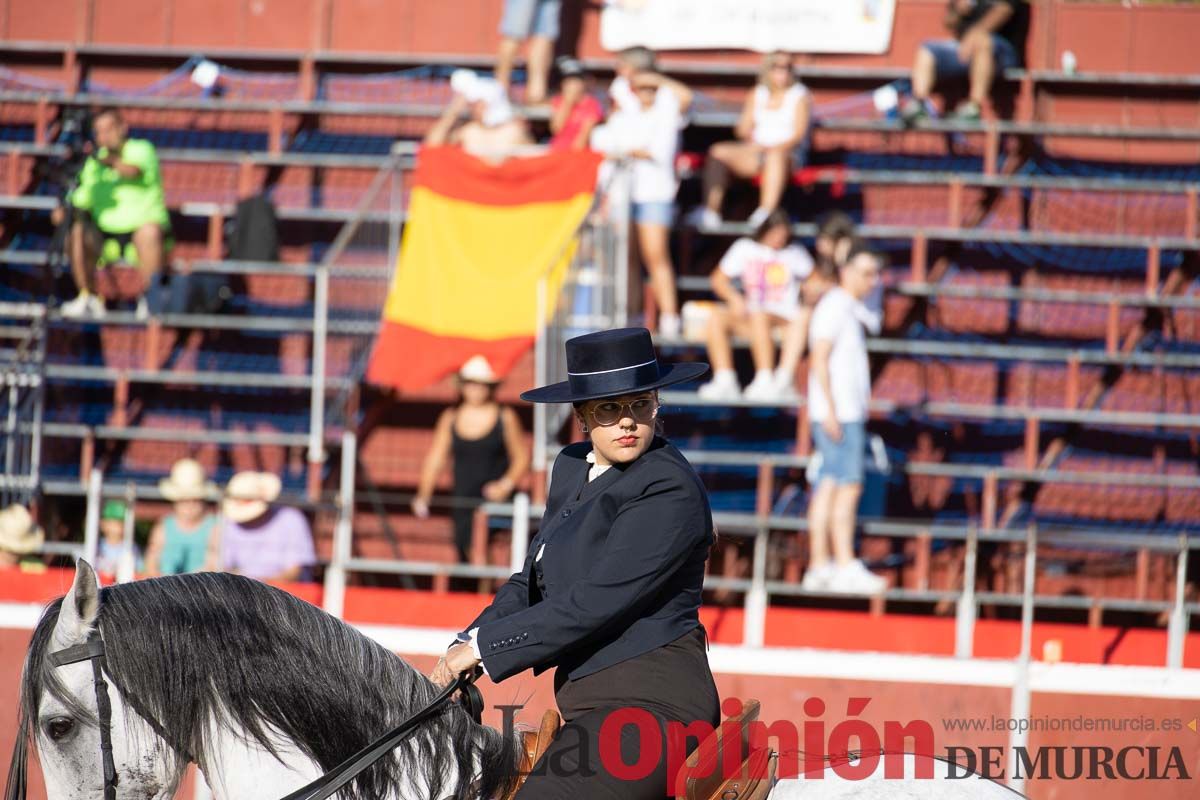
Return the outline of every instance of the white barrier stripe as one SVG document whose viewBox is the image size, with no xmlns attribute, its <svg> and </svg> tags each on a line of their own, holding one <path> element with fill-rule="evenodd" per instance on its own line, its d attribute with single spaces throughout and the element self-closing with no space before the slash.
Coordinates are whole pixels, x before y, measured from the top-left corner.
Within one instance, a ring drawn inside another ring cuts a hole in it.
<svg viewBox="0 0 1200 800">
<path fill-rule="evenodd" d="M 1016 661 L 993 659 L 959 659 L 949 656 L 823 650 L 799 648 L 711 645 L 708 658 L 714 673 L 776 677 L 911 683 L 1011 689 L 1016 681 Z M 1155 667 L 1033 662 L 1030 672 L 1031 691 L 1045 693 L 1177 699 L 1200 699 L 1200 669 L 1171 670 Z M 440 656 L 454 640 L 456 630 L 408 626 L 355 625 L 356 629 L 393 651 L 405 655 Z M 43 608 L 37 604 L 0 604 L 0 628 L 33 629 Z"/>
</svg>

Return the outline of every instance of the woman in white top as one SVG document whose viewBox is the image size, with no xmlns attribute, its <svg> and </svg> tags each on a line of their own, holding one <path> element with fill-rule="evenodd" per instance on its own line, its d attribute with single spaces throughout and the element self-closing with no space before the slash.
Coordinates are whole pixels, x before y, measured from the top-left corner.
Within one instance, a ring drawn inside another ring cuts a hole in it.
<svg viewBox="0 0 1200 800">
<path fill-rule="evenodd" d="M 737 141 L 718 142 L 710 147 L 704 171 L 704 204 L 691 215 L 689 222 L 704 230 L 721 224 L 721 208 L 726 191 L 734 176 L 745 179 L 760 178 L 760 197 L 758 207 L 747 222 L 756 228 L 779 205 L 792 168 L 803 165 L 810 124 L 812 102 L 810 92 L 795 78 L 791 56 L 780 51 L 765 56 L 758 84 L 748 95 L 735 130 Z"/>
<path fill-rule="evenodd" d="M 802 308 L 800 300 L 802 286 L 813 272 L 814 262 L 805 248 L 791 242 L 790 220 L 785 210 L 775 209 L 752 236 L 735 240 L 711 276 L 713 293 L 724 303 L 714 309 L 708 329 L 708 354 L 713 367 L 713 380 L 699 387 L 699 395 L 704 399 L 733 401 L 743 396 L 734 367 L 731 336 L 748 337 L 756 375 L 743 393 L 748 400 L 779 401 L 790 399 L 795 395 L 791 371 L 781 374 L 776 372 L 773 332 L 786 329 L 802 316 L 807 321 L 807 309 Z"/>
<path fill-rule="evenodd" d="M 640 257 L 648 272 L 659 309 L 658 331 L 667 336 L 677 336 L 681 329 L 669 243 L 670 228 L 674 220 L 674 200 L 678 187 L 674 161 L 678 152 L 680 120 L 685 117 L 692 100 L 692 92 L 684 85 L 657 72 L 644 71 L 634 73 L 629 79 L 629 87 L 636 101 L 612 114 L 607 123 L 594 129 L 591 144 L 592 148 L 611 157 L 629 159 L 631 166 L 631 217 L 635 226 Z"/>
</svg>

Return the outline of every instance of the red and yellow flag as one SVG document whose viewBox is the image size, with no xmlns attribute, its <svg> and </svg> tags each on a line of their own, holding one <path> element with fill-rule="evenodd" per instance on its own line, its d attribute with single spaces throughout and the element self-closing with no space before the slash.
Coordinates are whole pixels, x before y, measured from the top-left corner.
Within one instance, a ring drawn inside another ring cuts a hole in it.
<svg viewBox="0 0 1200 800">
<path fill-rule="evenodd" d="M 574 235 L 591 206 L 601 157 L 591 152 L 557 152 L 531 158 L 511 158 L 499 165 L 488 164 L 452 147 L 425 147 L 420 151 L 398 261 L 384 310 L 382 325 L 367 371 L 368 382 L 404 390 L 424 388 L 455 372 L 474 354 L 486 356 L 496 374 L 504 376 L 532 344 L 541 321 L 537 317 L 537 284 L 545 276 L 548 319 L 574 250 Z"/>
</svg>

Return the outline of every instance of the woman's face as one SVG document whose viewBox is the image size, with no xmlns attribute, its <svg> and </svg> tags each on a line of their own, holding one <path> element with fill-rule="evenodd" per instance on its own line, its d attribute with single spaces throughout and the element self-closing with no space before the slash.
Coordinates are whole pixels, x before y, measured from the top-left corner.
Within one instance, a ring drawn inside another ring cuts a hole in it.
<svg viewBox="0 0 1200 800">
<path fill-rule="evenodd" d="M 205 505 L 203 501 L 199 500 L 182 500 L 173 504 L 174 513 L 178 520 L 186 525 L 193 525 L 199 522 L 203 518 L 205 510 Z"/>
<path fill-rule="evenodd" d="M 789 226 L 785 224 L 775 225 L 763 232 L 761 239 L 761 243 L 773 249 L 778 250 L 782 249 L 787 246 L 790 239 L 790 233 Z"/>
<path fill-rule="evenodd" d="M 658 400 L 656 392 L 642 392 L 616 397 L 587 401 L 577 412 L 582 424 L 588 432 L 598 464 L 604 465 L 632 463 L 646 451 L 653 439 L 658 408 Z"/>
<path fill-rule="evenodd" d="M 492 389 L 489 385 L 470 381 L 462 381 L 460 388 L 462 402 L 467 405 L 481 405 L 487 403 L 491 399 Z"/>
<path fill-rule="evenodd" d="M 767 66 L 766 81 L 768 88 L 772 90 L 785 90 L 791 85 L 793 79 L 791 59 L 787 56 L 777 55 L 772 57 Z"/>
</svg>

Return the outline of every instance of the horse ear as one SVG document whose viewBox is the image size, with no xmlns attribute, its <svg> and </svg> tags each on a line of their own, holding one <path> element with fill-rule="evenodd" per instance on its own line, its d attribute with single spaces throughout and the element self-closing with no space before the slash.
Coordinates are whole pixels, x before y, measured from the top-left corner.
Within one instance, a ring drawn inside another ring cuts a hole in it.
<svg viewBox="0 0 1200 800">
<path fill-rule="evenodd" d="M 71 589 L 63 599 L 53 635 L 54 642 L 60 647 L 69 647 L 84 642 L 93 630 L 99 610 L 99 589 L 96 575 L 91 565 L 82 559 L 77 562 L 76 571 Z"/>
</svg>

